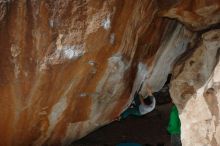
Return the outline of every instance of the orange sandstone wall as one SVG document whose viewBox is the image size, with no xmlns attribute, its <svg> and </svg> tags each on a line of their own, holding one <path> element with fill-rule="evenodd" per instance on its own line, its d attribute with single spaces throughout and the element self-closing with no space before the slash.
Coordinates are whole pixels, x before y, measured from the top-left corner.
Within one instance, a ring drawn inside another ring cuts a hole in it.
<svg viewBox="0 0 220 146">
<path fill-rule="evenodd" d="M 191 19 L 191 15 L 178 15 L 172 13 L 174 8 L 182 12 L 178 5 L 188 6 L 192 3 L 179 2 L 174 0 L 170 0 L 165 3 L 159 0 L 57 0 L 1 0 L 0 5 L 0 119 L 0 145 L 4 146 L 19 145 L 69 145 L 72 141 L 84 136 L 95 129 L 110 122 L 120 114 L 130 102 L 134 93 L 146 77 L 155 91 L 159 90 L 163 85 L 174 64 L 181 55 L 192 47 L 197 37 L 197 33 L 192 31 L 176 21 L 164 18 L 162 16 L 176 18 L 188 26 L 189 21 L 185 17 Z M 201 24 L 200 30 L 210 27 L 209 20 L 212 13 L 202 13 L 209 10 L 219 12 L 219 1 L 213 1 L 212 5 L 217 6 L 209 8 L 205 3 L 199 6 L 196 2 L 192 4 L 202 8 L 191 13 L 204 14 L 205 23 Z M 201 22 L 193 19 L 196 24 Z M 210 23 L 217 23 L 219 19 Z M 217 19 L 220 15 L 214 15 Z"/>
</svg>

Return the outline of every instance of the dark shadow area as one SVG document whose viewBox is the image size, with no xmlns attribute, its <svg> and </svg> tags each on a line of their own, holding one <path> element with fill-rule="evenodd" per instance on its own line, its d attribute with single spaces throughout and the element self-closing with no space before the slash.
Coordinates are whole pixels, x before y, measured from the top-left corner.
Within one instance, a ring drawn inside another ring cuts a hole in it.
<svg viewBox="0 0 220 146">
<path fill-rule="evenodd" d="M 169 74 L 166 82 L 162 89 L 158 92 L 153 93 L 153 94 L 156 98 L 157 103 L 157 107 L 159 105 L 164 105 L 172 102 L 169 91 L 169 84 L 171 80 L 172 74 Z"/>
<path fill-rule="evenodd" d="M 128 117 L 127 119 L 120 121 L 116 121 L 97 130 L 91 133 L 85 137 L 73 143 L 72 142 L 72 146 L 114 146 L 122 142 L 135 142 L 143 145 L 150 146 L 170 146 L 170 137 L 167 132 L 167 128 L 169 119 L 170 110 L 172 106 L 171 100 L 169 92 L 169 83 L 171 78 L 170 74 L 166 83 L 162 89 L 158 92 L 154 93 L 156 98 L 157 102 L 156 108 L 152 112 L 145 115 L 141 117 Z"/>
</svg>

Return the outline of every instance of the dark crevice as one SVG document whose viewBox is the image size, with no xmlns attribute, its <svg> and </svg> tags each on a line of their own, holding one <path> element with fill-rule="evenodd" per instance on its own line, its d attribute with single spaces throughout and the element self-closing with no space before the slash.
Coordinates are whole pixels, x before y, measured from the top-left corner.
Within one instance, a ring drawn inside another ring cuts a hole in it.
<svg viewBox="0 0 220 146">
<path fill-rule="evenodd" d="M 153 94 L 156 98 L 157 104 L 158 105 L 168 104 L 172 102 L 169 91 L 169 85 L 171 80 L 172 74 L 169 74 L 167 78 L 167 80 L 165 84 L 162 89 L 158 92 L 153 93 Z"/>
<path fill-rule="evenodd" d="M 200 31 L 198 31 L 199 35 L 201 35 L 209 31 L 215 30 L 216 29 L 220 29 L 220 23 L 216 23 L 218 24 L 214 24 L 205 29 L 204 29 Z"/>
</svg>

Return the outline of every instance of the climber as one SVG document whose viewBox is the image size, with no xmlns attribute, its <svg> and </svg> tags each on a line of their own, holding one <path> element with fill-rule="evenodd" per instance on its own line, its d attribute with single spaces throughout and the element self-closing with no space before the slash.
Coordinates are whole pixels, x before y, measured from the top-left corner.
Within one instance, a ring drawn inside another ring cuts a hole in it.
<svg viewBox="0 0 220 146">
<path fill-rule="evenodd" d="M 181 123 L 180 121 L 177 107 L 174 104 L 172 108 L 173 109 L 171 109 L 169 122 L 168 129 L 167 127 L 168 132 L 171 136 L 171 146 L 179 146 L 183 145 L 181 143 L 180 135 L 181 131 Z"/>
<path fill-rule="evenodd" d="M 132 105 L 120 115 L 119 120 L 124 119 L 130 115 L 139 116 L 145 115 L 146 114 L 150 112 L 155 108 L 156 102 L 155 98 L 152 93 L 152 91 L 149 85 L 147 85 L 147 88 L 146 88 L 148 96 L 147 96 L 144 98 L 140 93 L 139 95 L 139 91 L 137 92 L 135 92 L 134 99 L 134 101 Z"/>
</svg>

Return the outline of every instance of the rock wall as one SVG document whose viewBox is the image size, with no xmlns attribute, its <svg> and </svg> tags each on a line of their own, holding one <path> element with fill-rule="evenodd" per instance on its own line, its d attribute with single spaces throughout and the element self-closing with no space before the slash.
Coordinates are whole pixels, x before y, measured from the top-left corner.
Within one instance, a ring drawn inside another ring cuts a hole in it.
<svg viewBox="0 0 220 146">
<path fill-rule="evenodd" d="M 177 3 L 170 8 L 167 9 L 160 12 L 162 16 L 178 19 L 180 22 L 184 23 L 187 27 L 196 31 L 202 30 L 214 25 L 218 24 L 220 20 L 220 1 L 218 0 L 182 0 Z"/>
<path fill-rule="evenodd" d="M 203 145 L 210 146 L 216 146 L 220 145 L 219 114 L 220 104 L 220 84 L 219 80 L 220 74 L 219 70 L 220 30 L 214 28 L 219 28 L 219 1 L 209 1 L 203 0 L 201 1 L 182 1 L 168 10 L 161 12 L 162 15 L 177 19 L 186 25 L 190 29 L 196 31 L 200 30 L 200 31 L 196 45 L 184 53 L 183 57 L 177 61 L 173 71 L 173 77 L 170 90 L 173 101 L 179 108 L 181 123 L 182 123 L 181 130 L 182 131 L 181 136 L 182 142 L 184 146 L 199 146 Z M 214 88 L 217 94 L 213 97 L 207 97 L 206 92 L 208 88 Z"/>
<path fill-rule="evenodd" d="M 173 73 L 174 77 L 171 83 L 171 89 L 170 89 L 173 100 L 178 106 L 181 114 L 180 115 L 182 126 L 182 141 L 184 146 L 202 146 L 200 145 L 215 146 L 220 145 L 220 133 L 219 129 L 220 125 L 219 113 L 220 105 L 220 79 L 219 68 L 220 63 L 219 56 L 220 47 L 219 43 L 220 39 L 220 29 L 207 32 L 202 35 L 201 39 L 196 48 L 195 52 L 186 60 L 182 63 L 176 65 Z M 217 92 L 216 97 L 207 97 L 205 93 L 209 87 L 214 88 Z"/>
<path fill-rule="evenodd" d="M 201 54 L 213 56 L 217 54 L 218 46 L 213 47 L 219 40 L 212 32 L 205 34 L 200 46 L 195 52 L 191 49 L 198 41 L 200 34 L 191 30 L 203 30 L 219 22 L 219 1 L 214 1 L 210 5 L 215 7 L 208 8 L 205 0 L 185 3 L 185 1 L 169 0 L 165 2 L 160 0 L 81 0 L 38 0 L 1 0 L 0 5 L 0 90 L 1 95 L 0 102 L 0 132 L 0 145 L 6 146 L 17 145 L 67 145 L 115 119 L 130 103 L 134 93 L 140 86 L 142 82 L 151 84 L 154 91 L 159 90 L 165 82 L 167 77 L 180 57 L 196 53 L 200 50 Z M 184 107 L 187 109 L 187 101 L 193 99 L 191 95 L 197 91 L 197 87 L 182 99 L 182 95 L 176 95 L 175 91 L 185 87 L 181 86 L 170 89 L 175 101 L 184 113 Z M 203 73 L 196 78 L 202 81 L 197 85 L 202 87 L 214 68 L 215 57 L 209 57 L 211 61 L 207 69 L 202 69 Z M 178 9 L 179 5 L 190 6 L 188 5 L 198 6 L 199 11 L 189 9 L 185 12 L 180 9 L 184 14 L 177 17 L 172 9 Z M 192 22 L 187 19 L 193 20 L 190 15 L 185 15 L 188 11 L 196 15 L 204 14 L 203 19 L 199 18 L 194 27 L 188 27 Z M 163 18 L 163 16 L 176 18 L 184 23 L 181 24 L 174 20 Z M 199 67 L 205 62 L 204 57 L 198 58 L 195 64 L 202 62 Z M 211 47 L 211 51 L 204 51 L 205 47 Z M 211 16 L 215 16 L 215 21 L 210 21 Z M 180 69 L 180 73 L 186 74 L 184 69 Z M 195 80 L 194 72 L 190 77 Z M 180 117 L 184 123 L 184 114 Z M 145 94 L 144 87 L 141 93 Z M 178 80 L 178 74 L 175 75 Z"/>
</svg>

